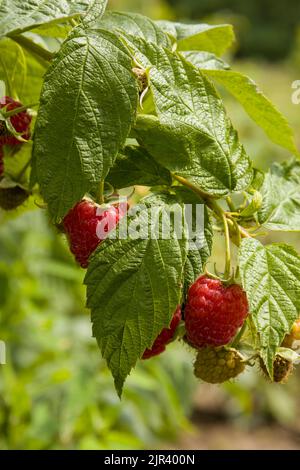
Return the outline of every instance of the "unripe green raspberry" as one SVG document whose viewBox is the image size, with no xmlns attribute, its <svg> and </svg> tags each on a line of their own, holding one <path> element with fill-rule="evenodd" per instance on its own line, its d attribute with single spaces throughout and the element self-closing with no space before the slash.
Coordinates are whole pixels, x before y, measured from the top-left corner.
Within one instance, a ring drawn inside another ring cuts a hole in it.
<svg viewBox="0 0 300 470">
<path fill-rule="evenodd" d="M 245 362 L 243 357 L 236 349 L 223 347 L 221 348 L 204 348 L 199 350 L 194 365 L 194 372 L 195 376 L 208 383 L 215 384 L 222 383 L 235 377 L 244 371 L 245 367 Z"/>
</svg>

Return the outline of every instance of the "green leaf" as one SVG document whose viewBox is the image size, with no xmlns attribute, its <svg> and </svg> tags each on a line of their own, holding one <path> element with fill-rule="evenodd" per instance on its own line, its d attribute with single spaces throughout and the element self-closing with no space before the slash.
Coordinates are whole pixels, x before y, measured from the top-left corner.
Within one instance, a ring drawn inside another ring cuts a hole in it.
<svg viewBox="0 0 300 470">
<path fill-rule="evenodd" d="M 89 2 L 89 4 L 88 8 L 83 18 L 83 23 L 87 26 L 91 26 L 91 24 L 100 19 L 103 15 L 105 11 L 107 6 L 108 0 L 93 0 Z"/>
<path fill-rule="evenodd" d="M 107 12 L 101 20 L 99 24 L 102 28 L 106 28 L 109 30 L 119 31 L 126 35 L 130 35 L 134 37 L 143 39 L 148 42 L 156 44 L 165 47 L 170 47 L 171 43 L 167 35 L 161 30 L 157 24 L 150 19 L 142 15 L 135 13 L 131 13 L 114 11 L 112 12 Z"/>
<path fill-rule="evenodd" d="M 273 362 L 277 349 L 281 344 L 285 335 L 289 333 L 295 320 L 299 317 L 300 305 L 300 257 L 292 247 L 284 244 L 275 244 L 264 246 L 257 240 L 251 239 L 244 239 L 240 251 L 240 269 L 242 282 L 248 298 L 251 314 L 259 336 L 262 357 L 272 378 Z"/>
<path fill-rule="evenodd" d="M 297 154 L 298 150 L 295 143 L 294 134 L 287 120 L 277 109 L 273 104 L 259 89 L 255 82 L 248 77 L 240 73 L 234 71 L 214 70 L 204 70 L 203 72 L 209 77 L 215 80 L 222 85 L 239 101 L 253 121 L 264 130 L 271 141 L 287 149 L 291 152 Z"/>
<path fill-rule="evenodd" d="M 185 57 L 185 59 L 191 63 L 196 67 L 202 70 L 226 70 L 231 67 L 225 62 L 214 54 L 208 52 L 190 51 L 184 52 L 184 51 L 180 53 Z"/>
<path fill-rule="evenodd" d="M 136 58 L 145 68 L 150 67 L 149 74 L 150 87 L 152 91 L 158 117 L 152 116 L 139 116 L 135 130 L 136 136 L 140 144 L 145 147 L 156 160 L 175 174 L 185 177 L 211 195 L 216 196 L 222 196 L 231 191 L 238 191 L 247 187 L 252 177 L 251 162 L 240 142 L 225 111 L 222 100 L 209 80 L 191 64 L 180 55 L 144 42 L 135 40 L 133 45 Z"/>
<path fill-rule="evenodd" d="M 258 191 L 254 191 L 254 192 L 251 196 L 250 200 L 248 204 L 240 213 L 240 217 L 247 218 L 252 218 L 258 211 L 261 207 L 262 206 L 263 198 L 260 192 Z"/>
<path fill-rule="evenodd" d="M 6 91 L 10 96 L 15 95 L 16 91 L 21 94 L 24 88 L 25 81 L 26 75 L 26 60 L 25 55 L 21 47 L 9 39 L 4 39 L 0 41 L 0 77 L 4 80 L 6 87 Z"/>
<path fill-rule="evenodd" d="M 232 25 L 224 24 L 218 25 L 196 24 L 190 24 L 174 23 L 167 21 L 158 21 L 157 23 L 160 27 L 177 41 L 177 49 L 180 51 L 190 51 L 194 50 L 201 51 L 207 51 L 217 55 L 222 55 L 232 44 L 235 38 Z"/>
<path fill-rule="evenodd" d="M 42 37 L 46 37 L 58 39 L 65 39 L 69 33 L 72 29 L 72 25 L 67 23 L 65 24 L 49 23 L 51 24 L 43 24 L 34 28 L 33 28 L 29 31 L 32 33 L 37 34 Z"/>
<path fill-rule="evenodd" d="M 270 170 L 265 176 L 264 182 L 260 190 L 263 197 L 263 204 L 258 216 L 259 222 L 267 228 L 271 230 L 288 231 L 300 231 L 300 194 L 299 190 L 300 184 L 300 162 L 294 159 L 292 159 L 286 162 L 273 164 Z"/>
<path fill-rule="evenodd" d="M 152 158 L 145 149 L 135 146 L 127 146 L 118 156 L 114 165 L 111 169 L 106 179 L 114 188 L 118 189 L 136 185 L 152 186 L 163 185 L 171 185 L 172 179 L 169 171 L 163 167 Z"/>
<path fill-rule="evenodd" d="M 136 82 L 131 70 L 131 58 L 126 49 L 116 35 L 104 30 L 95 30 L 87 31 L 77 28 L 69 36 L 56 56 L 46 75 L 41 96 L 40 109 L 36 124 L 34 154 L 37 164 L 37 174 L 42 194 L 54 219 L 60 219 L 87 192 L 96 188 L 101 179 L 105 178 L 116 157 L 119 150 L 124 144 L 135 116 L 138 98 L 138 92 Z"/>
<path fill-rule="evenodd" d="M 90 16 L 93 10 L 91 8 L 96 3 L 97 8 L 104 10 L 108 0 L 97 0 L 92 2 L 89 0 L 72 0 L 68 1 L 60 0 L 32 0 L 28 1 L 20 0 L 3 0 L 0 4 L 0 37 L 8 35 L 13 36 L 35 28 L 40 25 L 66 21 L 74 16 L 83 15 L 87 12 Z"/>
<path fill-rule="evenodd" d="M 92 312 L 93 334 L 96 338 L 102 353 L 113 375 L 117 392 L 121 395 L 124 381 L 146 348 L 150 347 L 163 328 L 169 325 L 176 307 L 180 303 L 183 268 L 186 258 L 186 238 L 178 239 L 174 230 L 171 234 L 171 239 L 161 239 L 162 224 L 157 222 L 154 226 L 159 228 L 159 237 L 145 238 L 108 239 L 100 245 L 90 262 L 85 281 L 87 288 L 87 304 Z M 130 217 L 130 223 L 141 228 L 141 235 L 149 232 L 149 218 L 152 204 L 162 212 L 169 209 L 182 215 L 182 208 L 175 198 L 162 195 L 158 198 L 146 199 L 137 214 Z M 119 225 L 121 230 L 125 223 L 123 219 Z"/>
<path fill-rule="evenodd" d="M 188 230 L 189 248 L 186 262 L 184 270 L 184 291 L 186 293 L 191 284 L 196 280 L 203 271 L 206 263 L 211 254 L 213 239 L 213 232 L 207 207 L 201 199 L 191 191 L 186 188 L 178 186 L 178 187 L 173 188 L 176 194 L 177 199 L 189 207 L 189 218 L 186 212 L 186 221 Z M 200 230 L 197 230 L 196 222 L 201 225 Z M 197 207 L 199 211 L 200 206 L 203 210 L 197 214 Z M 197 245 L 191 244 L 191 241 L 197 242 Z M 191 235 L 197 233 L 196 237 Z M 192 213 L 191 215 L 190 209 L 192 209 Z"/>
<path fill-rule="evenodd" d="M 9 38 L 5 38 L 0 41 L 0 77 L 4 79 L 6 86 L 6 92 L 11 96 L 16 97 L 24 104 L 29 104 L 38 102 L 42 85 L 45 68 L 37 61 L 17 44 Z"/>
</svg>

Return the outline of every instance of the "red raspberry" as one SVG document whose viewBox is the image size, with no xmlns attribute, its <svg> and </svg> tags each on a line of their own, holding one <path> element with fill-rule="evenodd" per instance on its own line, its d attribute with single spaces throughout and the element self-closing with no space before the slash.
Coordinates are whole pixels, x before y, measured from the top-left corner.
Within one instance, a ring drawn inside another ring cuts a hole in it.
<svg viewBox="0 0 300 470">
<path fill-rule="evenodd" d="M 141 359 L 147 359 L 160 354 L 165 350 L 167 344 L 173 339 L 175 331 L 177 328 L 181 320 L 181 308 L 182 307 L 178 306 L 174 314 L 169 328 L 164 328 L 155 341 L 151 349 L 146 349 Z"/>
<path fill-rule="evenodd" d="M 100 242 L 104 240 L 109 232 L 117 225 L 120 219 L 124 216 L 128 209 L 127 202 L 116 205 L 112 205 L 104 209 L 92 202 L 87 200 L 83 200 L 76 204 L 65 217 L 63 222 L 64 228 L 69 240 L 71 252 L 74 254 L 77 261 L 83 268 L 87 268 L 90 255 L 94 252 Z"/>
<path fill-rule="evenodd" d="M 10 118 L 11 123 L 14 128 L 16 132 L 20 133 L 23 139 L 28 140 L 30 137 L 30 129 L 29 129 L 32 118 L 27 111 L 23 111 L 15 115 Z M 0 99 L 0 109 L 6 106 L 6 111 L 11 111 L 22 106 L 22 104 L 18 101 L 13 100 L 11 97 L 5 96 Z M 22 144 L 22 142 L 12 135 L 6 130 L 3 135 L 1 131 L 0 140 L 0 145 L 9 145 L 14 146 Z"/>
<path fill-rule="evenodd" d="M 234 284 L 227 287 L 219 280 L 212 279 L 207 276 L 202 276 L 189 288 L 187 303 L 185 309 L 185 315 L 186 337 L 188 342 L 194 347 L 199 348 L 206 346 L 213 346 L 215 347 L 228 344 L 234 337 L 246 318 L 248 313 L 248 303 L 246 294 L 239 285 Z"/>
<path fill-rule="evenodd" d="M 3 175 L 4 171 L 4 165 L 3 158 L 4 156 L 2 146 L 0 146 L 0 178 Z"/>
</svg>

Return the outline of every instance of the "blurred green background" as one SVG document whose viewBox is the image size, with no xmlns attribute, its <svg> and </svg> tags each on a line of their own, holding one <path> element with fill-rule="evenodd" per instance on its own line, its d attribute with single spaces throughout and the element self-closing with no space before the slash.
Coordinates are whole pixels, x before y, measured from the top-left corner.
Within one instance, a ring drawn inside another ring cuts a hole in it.
<svg viewBox="0 0 300 470">
<path fill-rule="evenodd" d="M 27 211 L 18 217 L 8 217 L 0 212 L 0 339 L 5 341 L 7 346 L 7 364 L 0 367 L 0 449 L 126 449 L 151 448 L 300 448 L 300 374 L 295 373 L 287 385 L 271 385 L 265 382 L 257 371 L 248 371 L 238 380 L 220 387 L 201 384 L 194 379 L 192 372 L 192 354 L 183 346 L 171 345 L 163 356 L 141 363 L 128 380 L 122 402 L 117 398 L 110 375 L 91 336 L 89 313 L 84 307 L 85 291 L 82 282 L 84 273 L 76 267 L 68 251 L 66 242 L 50 225 L 43 211 Z M 237 69 L 255 79 L 265 93 L 288 118 L 296 133 L 297 141 L 300 147 L 300 107 L 291 102 L 292 82 L 300 78 L 300 0 L 289 0 L 283 3 L 266 0 L 239 1 L 233 0 L 110 0 L 110 8 L 141 12 L 155 19 L 218 22 L 233 22 L 239 39 L 227 60 Z M 230 96 L 225 95 L 227 109 L 248 152 L 259 168 L 266 169 L 273 160 L 279 161 L 289 157 L 288 153 L 268 141 L 261 130 L 252 123 L 243 110 Z M 285 235 L 284 240 L 300 246 L 299 236 Z M 215 260 L 220 257 L 222 246 L 217 242 L 214 249 Z"/>
</svg>

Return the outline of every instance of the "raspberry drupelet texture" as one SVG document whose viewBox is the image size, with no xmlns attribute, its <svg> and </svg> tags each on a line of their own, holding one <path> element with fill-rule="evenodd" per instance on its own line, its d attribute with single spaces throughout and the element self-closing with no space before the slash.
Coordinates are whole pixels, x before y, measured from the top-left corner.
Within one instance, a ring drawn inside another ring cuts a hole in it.
<svg viewBox="0 0 300 470">
<path fill-rule="evenodd" d="M 27 111 L 23 111 L 13 116 L 10 119 L 12 125 L 17 133 L 20 133 L 23 139 L 28 140 L 30 137 L 30 126 L 32 118 Z M 23 143 L 15 137 L 7 130 L 4 133 L 3 129 L 0 134 L 0 145 L 4 145 L 17 146 Z M 6 111 L 11 111 L 18 108 L 23 105 L 18 101 L 13 100 L 11 97 L 5 96 L 0 99 L 0 108 L 6 107 Z"/>
<path fill-rule="evenodd" d="M 87 268 L 88 264 L 89 258 L 101 241 L 103 241 L 111 230 L 115 228 L 121 218 L 126 214 L 128 207 L 126 202 L 102 208 L 91 201 L 83 200 L 73 207 L 65 217 L 63 222 L 64 228 L 70 243 L 70 249 L 77 261 L 83 268 Z"/>
<path fill-rule="evenodd" d="M 234 378 L 244 371 L 245 367 L 244 357 L 236 350 L 232 348 L 220 347 L 222 348 L 203 348 L 198 351 L 195 363 L 194 364 L 194 372 L 195 376 L 208 383 L 215 384 L 224 382 Z"/>
<path fill-rule="evenodd" d="M 240 286 L 236 284 L 226 286 L 219 280 L 213 279 L 204 275 L 195 281 L 189 290 L 185 311 L 186 338 L 189 344 L 197 348 L 208 346 L 220 346 L 228 344 L 234 337 L 244 322 L 248 314 L 248 303 L 246 294 Z"/>
<path fill-rule="evenodd" d="M 151 349 L 146 349 L 141 359 L 148 359 L 152 357 L 160 354 L 165 351 L 167 345 L 173 338 L 176 330 L 181 320 L 181 308 L 182 307 L 178 306 L 174 314 L 169 328 L 164 328 L 155 341 Z"/>
</svg>

